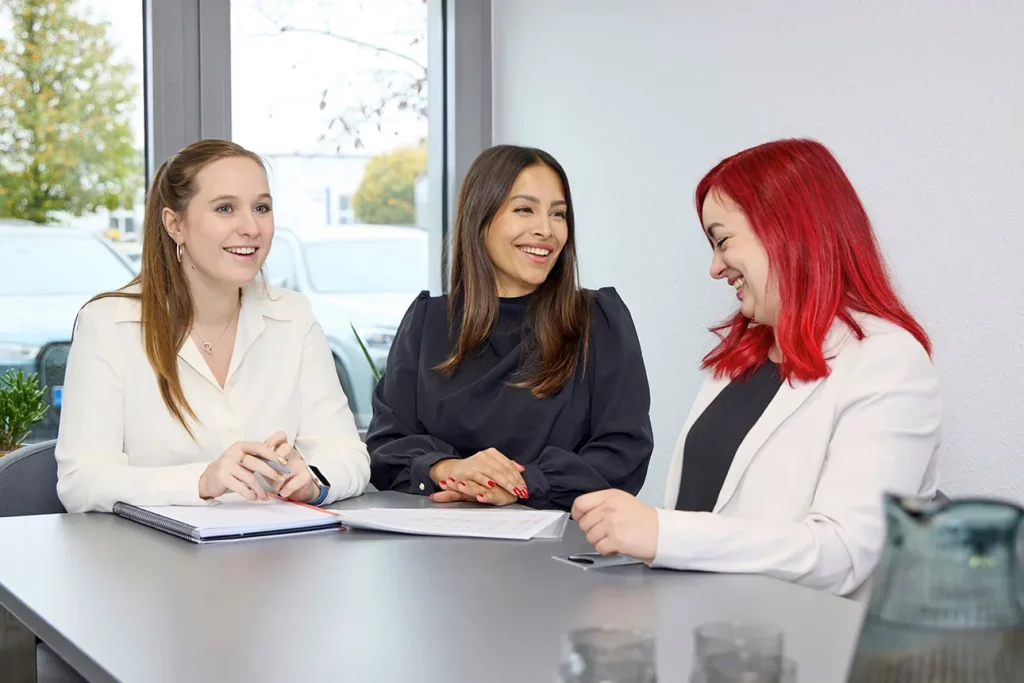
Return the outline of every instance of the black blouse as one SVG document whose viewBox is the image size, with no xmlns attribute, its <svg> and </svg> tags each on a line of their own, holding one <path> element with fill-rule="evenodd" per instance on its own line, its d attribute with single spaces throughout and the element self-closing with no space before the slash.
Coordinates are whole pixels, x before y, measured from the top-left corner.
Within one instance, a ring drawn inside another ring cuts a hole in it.
<svg viewBox="0 0 1024 683">
<path fill-rule="evenodd" d="M 569 509 L 578 495 L 607 488 L 620 488 L 636 495 L 644 482 L 653 447 L 649 387 L 639 341 L 628 309 L 613 287 L 594 292 L 588 356 L 585 369 L 581 356 L 574 378 L 546 400 L 534 397 L 529 389 L 508 386 L 521 379 L 520 368 L 525 318 L 532 296 L 500 299 L 498 320 L 487 342 L 465 359 L 449 378 L 432 369 L 451 353 L 457 334 L 449 329 L 445 297 L 432 297 L 421 292 L 404 317 L 391 348 L 384 375 L 373 393 L 373 416 L 366 439 L 371 455 L 371 481 L 378 490 L 392 489 L 415 494 L 429 494 L 440 490 L 429 477 L 429 468 L 440 460 L 467 457 L 491 447 L 526 467 L 523 476 L 531 497 L 520 502 L 533 507 Z"/>
<path fill-rule="evenodd" d="M 768 360 L 749 376 L 732 382 L 721 391 L 693 424 L 685 440 L 681 480 L 676 510 L 712 512 L 736 453 L 743 440 L 762 415 L 777 393 L 782 383 L 777 364 Z"/>
</svg>

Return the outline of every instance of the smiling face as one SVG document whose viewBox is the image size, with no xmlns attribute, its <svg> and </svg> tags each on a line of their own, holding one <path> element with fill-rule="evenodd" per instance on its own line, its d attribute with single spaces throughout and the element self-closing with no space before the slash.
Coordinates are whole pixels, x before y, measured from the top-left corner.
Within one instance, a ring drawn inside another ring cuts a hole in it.
<svg viewBox="0 0 1024 683">
<path fill-rule="evenodd" d="M 506 200 L 485 231 L 485 246 L 493 265 L 499 297 L 524 296 L 536 290 L 547 278 L 555 264 L 568 238 L 567 205 L 562 184 L 558 174 L 546 165 L 534 165 L 523 170 L 518 176 Z"/>
<path fill-rule="evenodd" d="M 164 225 L 171 237 L 183 247 L 182 261 L 187 270 L 214 287 L 241 287 L 254 280 L 266 258 L 274 233 L 272 202 L 265 170 L 255 161 L 242 157 L 228 157 L 210 163 L 196 175 L 196 192 L 181 215 L 165 207 L 163 214 Z"/>
<path fill-rule="evenodd" d="M 740 302 L 740 311 L 743 316 L 764 325 L 774 325 L 777 318 L 779 298 L 774 285 L 770 284 L 768 255 L 745 215 L 733 201 L 723 193 L 712 190 L 707 195 L 702 208 L 702 220 L 704 228 L 713 249 L 713 257 L 710 272 L 712 278 L 726 280 L 736 291 L 736 295 Z"/>
</svg>

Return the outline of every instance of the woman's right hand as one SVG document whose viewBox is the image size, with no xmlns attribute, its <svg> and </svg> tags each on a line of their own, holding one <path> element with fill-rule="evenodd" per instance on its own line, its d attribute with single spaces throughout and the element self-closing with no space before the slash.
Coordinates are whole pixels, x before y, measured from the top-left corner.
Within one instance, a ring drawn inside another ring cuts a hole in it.
<svg viewBox="0 0 1024 683">
<path fill-rule="evenodd" d="M 521 473 L 524 467 L 509 459 L 497 449 L 490 448 L 463 459 L 456 458 L 440 461 L 431 467 L 429 475 L 433 481 L 450 493 L 456 491 L 464 494 L 471 500 L 476 499 L 486 503 L 498 493 L 495 489 L 499 488 L 516 498 L 529 499 L 529 493 Z M 504 501 L 499 504 L 508 504 Z"/>
<path fill-rule="evenodd" d="M 282 476 L 258 457 L 281 462 L 281 458 L 265 444 L 252 442 L 237 442 L 226 450 L 206 468 L 199 480 L 199 496 L 204 499 L 216 498 L 230 491 L 237 493 L 249 501 L 264 501 L 268 499 L 268 495 L 255 476 L 254 472 L 258 472 L 269 482 L 274 482 Z"/>
</svg>

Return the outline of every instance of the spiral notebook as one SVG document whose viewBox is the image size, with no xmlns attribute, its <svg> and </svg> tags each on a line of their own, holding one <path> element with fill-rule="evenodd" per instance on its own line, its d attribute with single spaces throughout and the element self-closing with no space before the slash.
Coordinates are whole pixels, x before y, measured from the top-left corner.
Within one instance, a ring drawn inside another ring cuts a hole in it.
<svg viewBox="0 0 1024 683">
<path fill-rule="evenodd" d="M 112 511 L 117 515 L 135 522 L 195 543 L 204 543 L 328 530 L 341 527 L 341 520 L 329 511 L 272 498 L 265 502 L 251 502 L 240 500 L 217 501 L 205 506 L 137 506 L 121 502 L 114 504 Z"/>
</svg>

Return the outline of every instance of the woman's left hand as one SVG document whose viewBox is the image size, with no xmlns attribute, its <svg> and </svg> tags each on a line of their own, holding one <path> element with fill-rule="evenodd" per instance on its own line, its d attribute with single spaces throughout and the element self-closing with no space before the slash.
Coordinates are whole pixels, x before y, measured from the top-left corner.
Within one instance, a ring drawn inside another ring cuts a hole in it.
<svg viewBox="0 0 1024 683">
<path fill-rule="evenodd" d="M 608 489 L 578 496 L 572 507 L 572 518 L 577 521 L 587 540 L 602 555 L 622 554 L 647 562 L 652 562 L 657 553 L 658 537 L 658 512 L 626 492 L 616 489 Z"/>
<path fill-rule="evenodd" d="M 273 450 L 277 456 L 284 459 L 290 474 L 284 476 L 271 484 L 277 494 L 283 498 L 300 502 L 309 502 L 314 500 L 318 497 L 320 492 L 319 487 L 313 480 L 311 471 L 299 452 L 288 443 L 287 435 L 283 432 L 276 432 L 265 440 L 264 444 Z"/>
</svg>

